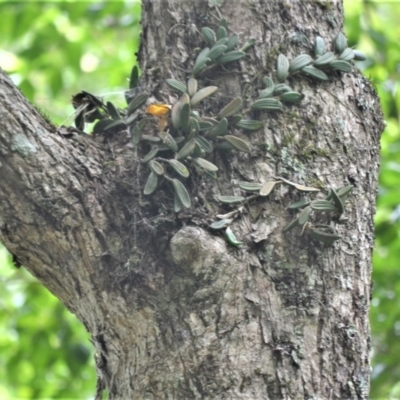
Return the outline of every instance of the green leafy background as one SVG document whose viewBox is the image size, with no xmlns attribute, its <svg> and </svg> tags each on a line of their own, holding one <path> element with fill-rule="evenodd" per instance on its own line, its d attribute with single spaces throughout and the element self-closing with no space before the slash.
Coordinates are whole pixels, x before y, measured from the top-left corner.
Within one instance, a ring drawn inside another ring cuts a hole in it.
<svg viewBox="0 0 400 400">
<path fill-rule="evenodd" d="M 124 106 L 123 90 L 127 87 L 130 71 L 136 60 L 140 29 L 140 1 L 40 2 L 5 2 L 0 0 L 0 66 L 9 73 L 29 100 L 46 112 L 54 122 L 71 124 L 73 109 L 68 100 L 82 89 Z M 400 92 L 399 87 L 400 63 L 400 3 L 393 2 L 345 0 L 345 30 L 350 44 L 368 55 L 367 61 L 356 64 L 374 84 L 380 96 L 385 115 L 387 126 L 382 138 L 381 171 L 376 220 L 376 240 L 373 277 L 374 287 L 371 311 L 371 320 L 373 343 L 373 364 L 371 392 L 371 399 L 400 399 L 400 364 L 398 360 L 400 352 L 400 246 Z M 0 248 L 0 399 L 92 399 L 95 391 L 95 374 L 92 348 L 86 330 L 58 301 L 22 268 L 16 270 L 5 248 Z"/>
</svg>

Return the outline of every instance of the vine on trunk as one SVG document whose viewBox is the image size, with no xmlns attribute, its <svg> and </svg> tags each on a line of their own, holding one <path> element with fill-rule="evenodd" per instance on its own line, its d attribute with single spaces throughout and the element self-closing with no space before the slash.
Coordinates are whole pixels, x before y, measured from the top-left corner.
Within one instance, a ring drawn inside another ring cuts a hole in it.
<svg viewBox="0 0 400 400">
<path fill-rule="evenodd" d="M 258 111 L 277 112 L 282 111 L 285 105 L 297 105 L 304 99 L 304 95 L 296 91 L 283 81 L 297 75 L 304 75 L 318 81 L 327 81 L 329 71 L 349 72 L 353 69 L 350 60 L 365 60 L 364 54 L 348 47 L 346 37 L 340 32 L 333 40 L 332 51 L 328 51 L 322 38 L 316 37 L 313 53 L 314 57 L 308 54 L 301 54 L 291 61 L 283 54 L 279 54 L 275 76 L 277 83 L 269 76 L 263 78 L 264 89 L 260 90 L 258 98 L 253 101 L 243 110 L 243 100 L 240 96 L 233 99 L 215 114 L 206 115 L 201 103 L 219 89 L 215 86 L 198 87 L 197 77 L 214 68 L 221 68 L 245 58 L 247 50 L 254 45 L 254 40 L 250 40 L 237 50 L 239 39 L 237 34 L 229 35 L 226 20 L 222 19 L 216 32 L 208 27 L 202 27 L 201 32 L 206 45 L 196 57 L 190 77 L 186 83 L 171 78 L 166 81 L 169 88 L 181 94 L 179 100 L 173 105 L 152 103 L 143 112 L 139 109 L 146 104 L 150 94 L 141 91 L 138 86 L 139 72 L 135 65 L 132 70 L 129 88 L 125 93 L 127 108 L 120 110 L 111 102 L 104 103 L 102 99 L 87 92 L 83 91 L 73 97 L 73 104 L 76 110 L 75 123 L 78 129 L 83 130 L 86 122 L 95 122 L 93 134 L 114 134 L 124 131 L 129 134 L 134 145 L 142 150 L 149 149 L 141 161 L 148 166 L 149 174 L 143 190 L 144 195 L 150 195 L 158 188 L 161 178 L 170 184 L 174 194 L 174 211 L 179 212 L 183 208 L 191 208 L 191 198 L 184 182 L 191 174 L 207 174 L 213 179 L 217 179 L 218 167 L 206 158 L 215 151 L 251 153 L 251 143 L 231 131 L 255 131 L 263 128 L 263 123 L 255 119 L 246 119 L 243 115 L 251 115 Z M 353 187 L 347 186 L 339 189 L 331 189 L 329 195 L 322 199 L 309 200 L 308 196 L 287 207 L 292 210 L 299 210 L 297 216 L 282 231 L 288 231 L 298 226 L 312 237 L 328 245 L 332 244 L 341 237 L 335 232 L 334 223 L 345 223 L 346 219 L 341 217 L 344 211 L 344 202 Z M 239 187 L 250 196 L 216 196 L 219 202 L 229 204 L 239 204 L 238 208 L 225 215 L 216 215 L 219 219 L 209 226 L 214 230 L 225 229 L 225 235 L 228 242 L 235 246 L 240 245 L 229 226 L 240 213 L 245 204 L 256 198 L 268 196 L 278 184 L 288 184 L 303 192 L 319 192 L 319 189 L 291 182 L 281 176 L 263 183 L 251 182 L 240 182 Z M 158 117 L 157 135 L 146 134 L 144 128 L 149 121 L 144 113 Z M 325 212 L 334 213 L 328 224 L 316 221 L 312 224 L 309 219 L 313 212 L 323 216 Z"/>
</svg>

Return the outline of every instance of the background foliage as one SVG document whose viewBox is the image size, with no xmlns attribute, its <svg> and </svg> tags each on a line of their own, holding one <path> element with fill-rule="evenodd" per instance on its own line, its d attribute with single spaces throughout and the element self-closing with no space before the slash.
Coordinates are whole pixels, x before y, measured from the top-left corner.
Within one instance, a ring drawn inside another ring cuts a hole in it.
<svg viewBox="0 0 400 400">
<path fill-rule="evenodd" d="M 73 109 L 69 102 L 70 97 L 83 89 L 97 95 L 107 94 L 107 100 L 124 104 L 122 90 L 127 87 L 127 80 L 138 49 L 140 9 L 139 1 L 41 2 L 5 2 L 0 0 L 0 66 L 8 72 L 27 97 L 59 124 L 72 115 Z M 346 19 L 345 30 L 351 44 L 368 55 L 367 62 L 357 64 L 374 84 L 380 96 L 387 123 L 387 127 L 382 138 L 381 177 L 376 220 L 376 246 L 374 256 L 374 288 L 371 312 L 373 343 L 372 399 L 400 399 L 400 366 L 397 356 L 400 352 L 400 269 L 397 264 L 400 257 L 400 137 L 399 127 L 400 103 L 399 79 L 400 69 L 400 25 L 400 3 L 345 0 Z M 0 398 L 5 400 L 18 398 L 33 399 L 84 399 L 93 397 L 95 385 L 93 351 L 84 328 L 57 300 L 23 269 L 15 269 L 7 252 L 0 248 Z"/>
<path fill-rule="evenodd" d="M 355 45 L 370 56 L 363 66 L 363 72 L 374 84 L 379 94 L 384 112 L 387 125 L 381 140 L 381 169 L 377 213 L 375 217 L 376 231 L 376 241 L 374 253 L 374 268 L 373 273 L 374 289 L 370 316 L 373 342 L 373 365 L 371 395 L 371 399 L 400 399 L 400 364 L 398 358 L 400 351 L 400 204 L 400 92 L 399 88 L 400 76 L 400 2 L 377 2 L 367 1 L 361 2 L 345 0 L 346 20 L 345 28 L 351 45 Z"/>
<path fill-rule="evenodd" d="M 108 93 L 106 99 L 118 104 L 126 105 L 122 92 L 127 86 L 131 69 L 136 60 L 135 53 L 138 48 L 140 28 L 140 0 L 127 2 L 122 1 L 48 2 L 0 2 L 0 66 L 8 72 L 27 98 L 45 112 L 53 121 L 60 124 L 73 114 L 70 97 L 83 89 L 97 95 Z M 15 269 L 8 254 L 1 248 L 0 253 L 0 399 L 5 400 L 20 398 L 29 399 L 93 399 L 96 384 L 92 346 L 85 328 L 64 308 L 62 304 L 23 269 Z M 72 118 L 64 124 L 74 123 Z"/>
</svg>

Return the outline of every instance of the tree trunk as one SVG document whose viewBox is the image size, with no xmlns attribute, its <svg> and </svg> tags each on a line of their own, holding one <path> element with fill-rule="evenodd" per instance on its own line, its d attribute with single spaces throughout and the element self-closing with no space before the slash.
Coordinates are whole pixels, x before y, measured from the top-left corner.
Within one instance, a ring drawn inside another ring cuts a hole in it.
<svg viewBox="0 0 400 400">
<path fill-rule="evenodd" d="M 0 160 L 1 240 L 14 256 L 74 313 L 85 324 L 95 346 L 98 378 L 98 399 L 105 388 L 111 399 L 343 399 L 368 397 L 370 365 L 369 310 L 371 261 L 380 136 L 383 125 L 379 103 L 372 87 L 355 69 L 350 73 L 330 72 L 330 81 L 321 83 L 298 75 L 288 79 L 290 85 L 307 96 L 299 105 L 287 106 L 282 112 L 251 112 L 247 117 L 264 120 L 264 128 L 255 132 L 235 131 L 236 135 L 251 141 L 251 154 L 216 152 L 210 160 L 219 167 L 217 181 L 197 173 L 185 182 L 192 198 L 192 207 L 174 214 L 168 185 L 149 197 L 142 194 L 149 171 L 141 161 L 141 149 L 132 146 L 128 131 L 109 135 L 60 135 L 24 98 L 3 72 L 0 77 Z M 248 105 L 257 98 L 264 76 L 274 77 L 278 54 L 283 53 L 291 60 L 301 53 L 312 54 L 312 46 L 317 35 L 330 44 L 342 27 L 343 9 L 340 2 L 301 2 L 226 2 L 218 9 L 205 1 L 144 1 L 140 58 L 142 72 L 141 85 L 157 102 L 174 103 L 176 94 L 167 89 L 164 79 L 173 78 L 186 82 L 198 52 L 205 46 L 199 32 L 201 27 L 217 28 L 221 14 L 227 20 L 229 33 L 238 33 L 241 44 L 254 37 L 255 44 L 241 61 L 207 71 L 199 82 L 201 87 L 214 85 L 220 88 L 204 112 L 215 114 L 237 95 Z M 268 197 L 257 198 L 243 207 L 231 227 L 243 244 L 239 247 L 231 246 L 220 233 L 208 230 L 209 224 L 217 220 L 216 215 L 235 210 L 234 206 L 218 203 L 216 195 L 243 195 L 237 181 L 266 182 L 280 176 L 303 185 L 322 188 L 321 193 L 351 184 L 355 187 L 346 204 L 347 224 L 337 227 L 342 239 L 328 247 L 295 229 L 283 234 L 282 229 L 294 216 L 285 208 L 303 195 L 294 188 L 280 183 Z"/>
</svg>

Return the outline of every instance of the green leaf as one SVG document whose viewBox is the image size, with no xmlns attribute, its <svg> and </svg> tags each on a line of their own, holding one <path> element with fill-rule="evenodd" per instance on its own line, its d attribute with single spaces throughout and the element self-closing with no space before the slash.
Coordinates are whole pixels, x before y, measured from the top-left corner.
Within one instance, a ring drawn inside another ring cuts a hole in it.
<svg viewBox="0 0 400 400">
<path fill-rule="evenodd" d="M 229 51 L 233 49 L 238 43 L 238 36 L 239 35 L 235 34 L 229 37 L 227 43 L 226 41 L 227 50 Z"/>
<path fill-rule="evenodd" d="M 347 72 L 347 73 L 352 71 L 352 66 L 349 62 L 342 60 L 336 60 L 329 63 L 329 67 L 335 70 L 339 70 L 343 72 Z"/>
<path fill-rule="evenodd" d="M 217 32 L 216 36 L 217 40 L 219 40 L 223 38 L 226 38 L 227 36 L 227 32 L 224 26 L 219 26 Z"/>
<path fill-rule="evenodd" d="M 236 247 L 241 246 L 239 245 L 243 244 L 243 243 L 237 240 L 230 227 L 228 226 L 225 231 L 225 234 L 227 241 L 231 244 Z"/>
<path fill-rule="evenodd" d="M 337 240 L 341 239 L 341 236 L 336 234 L 329 233 L 319 230 L 315 228 L 311 228 L 309 232 L 310 236 L 315 239 L 320 241 L 329 246 L 332 245 Z"/>
<path fill-rule="evenodd" d="M 276 76 L 277 80 L 281 82 L 285 80 L 289 73 L 289 61 L 285 55 L 281 54 L 279 54 L 277 61 L 277 67 Z"/>
<path fill-rule="evenodd" d="M 190 135 L 193 135 L 196 136 L 200 129 L 199 123 L 197 119 L 191 116 L 190 115 L 189 122 L 189 129 Z"/>
<path fill-rule="evenodd" d="M 190 208 L 191 204 L 191 200 L 188 192 L 184 185 L 177 179 L 173 179 L 172 182 L 176 194 L 182 205 L 186 208 Z"/>
<path fill-rule="evenodd" d="M 197 136 L 195 140 L 199 145 L 206 153 L 210 153 L 213 151 L 213 147 L 211 143 L 208 140 L 201 136 Z"/>
<path fill-rule="evenodd" d="M 366 59 L 366 57 L 364 53 L 360 51 L 356 50 L 353 50 L 354 58 L 355 61 L 365 61 Z"/>
<path fill-rule="evenodd" d="M 145 163 L 149 161 L 153 158 L 155 157 L 159 150 L 158 146 L 153 146 L 147 155 L 145 156 L 144 157 L 142 161 Z"/>
<path fill-rule="evenodd" d="M 293 89 L 288 85 L 281 83 L 276 85 L 275 86 L 273 92 L 274 95 L 280 95 L 280 94 L 293 91 Z"/>
<path fill-rule="evenodd" d="M 144 119 L 135 124 L 135 125 L 133 128 L 131 137 L 132 139 L 133 144 L 136 145 L 139 143 L 142 138 L 141 132 L 146 122 L 146 120 Z M 160 138 L 155 138 L 158 139 Z"/>
<path fill-rule="evenodd" d="M 185 158 L 191 155 L 194 150 L 196 142 L 195 139 L 192 139 L 189 141 L 182 147 L 177 155 L 177 159 L 180 160 Z"/>
<path fill-rule="evenodd" d="M 215 127 L 208 131 L 206 136 L 210 138 L 215 138 L 215 137 L 224 135 L 227 131 L 228 124 L 228 120 L 226 118 L 222 118 Z"/>
<path fill-rule="evenodd" d="M 166 82 L 168 86 L 174 90 L 178 91 L 182 93 L 187 93 L 187 87 L 184 83 L 174 79 L 167 79 Z"/>
<path fill-rule="evenodd" d="M 338 54 L 341 54 L 347 47 L 347 40 L 343 33 L 339 32 L 335 38 L 334 41 L 335 52 Z"/>
<path fill-rule="evenodd" d="M 312 208 L 309 206 L 308 206 L 302 210 L 298 216 L 298 223 L 299 225 L 303 225 L 307 222 L 312 211 Z"/>
<path fill-rule="evenodd" d="M 188 91 L 189 96 L 192 97 L 197 92 L 198 84 L 197 80 L 193 78 L 190 78 L 188 81 L 187 85 Z"/>
<path fill-rule="evenodd" d="M 238 184 L 241 189 L 246 191 L 253 192 L 258 192 L 263 186 L 264 185 L 260 183 L 248 182 L 239 182 Z"/>
<path fill-rule="evenodd" d="M 172 160 L 168 160 L 169 165 L 171 165 L 176 172 L 180 175 L 185 178 L 189 177 L 189 171 L 186 166 L 177 160 L 171 159 Z"/>
<path fill-rule="evenodd" d="M 151 160 L 148 165 L 152 171 L 158 175 L 163 175 L 165 171 L 164 172 L 164 167 L 158 162 L 154 160 Z"/>
<path fill-rule="evenodd" d="M 299 220 L 300 219 L 296 218 L 294 219 L 287 225 L 281 230 L 284 232 L 286 232 L 298 226 L 299 224 Z"/>
<path fill-rule="evenodd" d="M 231 224 L 233 220 L 234 219 L 221 219 L 223 220 L 213 222 L 210 226 L 211 229 L 216 230 L 220 230 L 225 228 Z"/>
<path fill-rule="evenodd" d="M 228 52 L 223 55 L 217 60 L 219 64 L 223 64 L 235 61 L 237 61 L 245 57 L 246 54 L 242 51 L 238 50 L 234 50 Z"/>
<path fill-rule="evenodd" d="M 303 198 L 298 201 L 289 205 L 287 208 L 290 209 L 298 209 L 310 204 L 309 200 L 307 198 Z"/>
<path fill-rule="evenodd" d="M 207 54 L 207 58 L 208 58 L 212 61 L 216 60 L 219 57 L 227 50 L 227 46 L 220 44 L 222 45 L 215 45 L 211 48 L 209 53 Z"/>
<path fill-rule="evenodd" d="M 230 143 L 234 148 L 238 150 L 243 152 L 250 153 L 250 147 L 248 143 L 244 140 L 238 137 L 231 135 L 225 135 L 224 137 L 223 135 L 223 139 Z"/>
<path fill-rule="evenodd" d="M 93 134 L 100 133 L 104 132 L 106 126 L 113 122 L 111 119 L 107 118 L 108 119 L 103 119 L 98 121 L 94 126 L 93 129 Z"/>
<path fill-rule="evenodd" d="M 319 36 L 317 36 L 315 42 L 314 48 L 314 52 L 315 56 L 320 56 L 324 54 L 326 50 L 325 44 L 323 39 Z"/>
<path fill-rule="evenodd" d="M 297 92 L 292 91 L 294 92 L 288 92 L 284 93 L 280 96 L 280 100 L 285 103 L 290 103 L 297 104 L 301 102 L 304 99 L 305 95 Z"/>
<path fill-rule="evenodd" d="M 315 201 L 311 201 L 310 206 L 313 210 L 320 211 L 335 211 L 335 206 L 332 202 L 325 200 L 313 200 Z"/>
<path fill-rule="evenodd" d="M 331 189 L 331 193 L 333 201 L 337 210 L 339 214 L 342 214 L 344 211 L 344 207 L 342 202 L 339 196 L 334 189 Z"/>
<path fill-rule="evenodd" d="M 298 56 L 290 63 L 289 70 L 289 72 L 292 73 L 297 71 L 312 63 L 313 61 L 312 57 L 310 55 L 306 54 L 302 54 Z"/>
<path fill-rule="evenodd" d="M 214 172 L 218 171 L 218 167 L 209 161 L 199 157 L 197 158 L 193 158 L 193 161 L 197 166 L 202 168 L 207 171 Z"/>
<path fill-rule="evenodd" d="M 206 66 L 209 61 L 210 63 L 210 59 L 207 56 L 210 50 L 210 48 L 206 47 L 199 53 L 196 59 L 193 70 L 193 74 L 195 75 L 201 72 Z"/>
<path fill-rule="evenodd" d="M 105 126 L 104 131 L 115 130 L 119 130 L 126 129 L 127 126 L 124 120 L 118 119 L 120 120 L 115 120 L 111 122 Z"/>
<path fill-rule="evenodd" d="M 282 109 L 283 107 L 282 103 L 275 99 L 271 98 L 264 98 L 256 100 L 255 100 L 251 107 L 251 109 L 256 110 L 264 110 L 277 111 Z"/>
<path fill-rule="evenodd" d="M 214 45 L 216 41 L 216 37 L 215 33 L 211 28 L 207 27 L 203 27 L 201 30 L 203 38 L 207 44 L 207 45 L 212 46 Z"/>
<path fill-rule="evenodd" d="M 228 204 L 231 204 L 240 203 L 242 202 L 246 199 L 242 196 L 226 196 L 218 195 L 217 198 L 220 202 Z"/>
<path fill-rule="evenodd" d="M 132 89 L 136 88 L 137 86 L 139 75 L 139 71 L 137 65 L 134 65 L 131 71 L 131 73 L 129 83 L 129 88 Z"/>
<path fill-rule="evenodd" d="M 222 108 L 218 114 L 219 117 L 223 118 L 231 116 L 235 114 L 241 109 L 242 105 L 243 102 L 241 97 L 236 97 L 224 107 Z"/>
<path fill-rule="evenodd" d="M 145 104 L 149 96 L 150 95 L 144 92 L 134 97 L 130 103 L 129 103 L 127 112 L 128 112 L 129 115 Z"/>
<path fill-rule="evenodd" d="M 215 125 L 210 122 L 204 121 L 199 121 L 199 127 L 200 131 L 203 131 L 211 129 L 211 128 Z"/>
<path fill-rule="evenodd" d="M 216 92 L 218 89 L 218 87 L 214 86 L 210 86 L 199 90 L 195 95 L 191 98 L 190 103 L 193 107 L 198 104 L 202 100 Z"/>
<path fill-rule="evenodd" d="M 153 193 L 154 192 L 156 188 L 158 183 L 158 179 L 157 174 L 152 171 L 149 176 L 147 180 L 146 184 L 144 188 L 144 193 L 145 195 L 149 195 Z"/>
<path fill-rule="evenodd" d="M 120 120 L 121 118 L 121 117 L 118 110 L 117 109 L 112 102 L 107 102 L 106 107 L 109 114 L 112 118 L 114 120 Z"/>
<path fill-rule="evenodd" d="M 189 103 L 184 103 L 181 108 L 179 117 L 180 119 L 180 125 L 183 130 L 186 134 L 190 133 L 189 130 L 189 126 L 190 112 L 191 112 Z"/>
<path fill-rule="evenodd" d="M 307 66 L 301 69 L 301 73 L 303 73 L 309 76 L 318 80 L 325 81 L 326 81 L 329 79 L 327 75 L 321 70 L 312 66 Z"/>
<path fill-rule="evenodd" d="M 173 137 L 167 132 L 158 132 L 159 137 L 163 140 L 163 141 L 173 152 L 177 153 L 178 151 L 178 147 L 177 143 Z"/>
<path fill-rule="evenodd" d="M 174 212 L 176 212 L 176 213 L 181 211 L 182 207 L 183 207 L 181 202 L 175 191 L 174 194 Z"/>
<path fill-rule="evenodd" d="M 351 48 L 347 48 L 339 55 L 339 59 L 341 60 L 348 61 L 352 61 L 350 60 L 354 59 L 354 52 Z"/>
<path fill-rule="evenodd" d="M 316 67 L 325 66 L 329 64 L 331 62 L 335 60 L 336 60 L 336 55 L 332 52 L 328 52 L 323 55 L 319 57 L 314 61 L 313 65 Z"/>
</svg>

